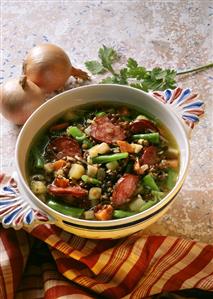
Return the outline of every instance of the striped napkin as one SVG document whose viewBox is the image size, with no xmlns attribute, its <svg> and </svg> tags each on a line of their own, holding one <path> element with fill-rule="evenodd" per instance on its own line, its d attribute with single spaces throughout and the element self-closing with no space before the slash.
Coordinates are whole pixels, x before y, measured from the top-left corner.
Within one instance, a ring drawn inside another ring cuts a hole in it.
<svg viewBox="0 0 213 299">
<path fill-rule="evenodd" d="M 213 250 L 213 246 L 195 241 L 169 236 L 148 236 L 140 232 L 119 240 L 94 240 L 81 238 L 64 231 L 54 225 L 42 224 L 23 230 L 17 231 L 0 227 L 0 299 L 29 299 L 53 299 L 58 298 L 63 299 L 67 298 L 74 299 L 105 298 L 115 299 L 119 298 L 126 299 L 137 299 L 146 298 L 164 292 L 169 292 L 194 288 L 198 290 L 205 290 L 205 296 L 198 298 L 213 298 Z"/>
</svg>

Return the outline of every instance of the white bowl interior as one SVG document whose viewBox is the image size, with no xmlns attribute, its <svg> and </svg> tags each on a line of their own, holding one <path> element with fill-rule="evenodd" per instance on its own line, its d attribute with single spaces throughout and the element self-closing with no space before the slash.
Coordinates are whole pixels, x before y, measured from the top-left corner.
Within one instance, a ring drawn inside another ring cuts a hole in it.
<svg viewBox="0 0 213 299">
<path fill-rule="evenodd" d="M 109 103 L 116 103 L 129 104 L 142 109 L 155 116 L 169 129 L 177 141 L 180 151 L 180 169 L 179 178 L 175 188 L 157 205 L 146 211 L 142 212 L 144 216 L 151 211 L 148 210 L 155 210 L 162 205 L 162 202 L 168 200 L 174 196 L 180 188 L 185 178 L 189 160 L 189 146 L 185 131 L 180 121 L 174 113 L 168 107 L 142 91 L 124 86 L 116 85 L 91 85 L 67 91 L 56 96 L 38 108 L 30 117 L 23 127 L 18 138 L 16 148 L 16 164 L 19 177 L 22 186 L 27 194 L 35 204 L 49 213 L 51 209 L 43 203 L 32 193 L 27 184 L 26 163 L 27 153 L 32 141 L 32 139 L 38 132 L 48 121 L 66 110 L 79 105 L 98 102 Z M 125 222 L 125 218 L 117 220 L 100 222 L 96 221 L 90 221 L 71 218 L 77 223 L 85 222 L 90 226 L 96 225 L 100 226 L 103 225 L 107 226 L 116 221 L 120 223 Z M 61 216 L 61 214 L 57 212 L 51 211 L 54 216 Z M 135 219 L 141 215 L 136 215 L 131 217 Z M 66 216 L 63 217 L 68 220 L 72 217 Z"/>
</svg>

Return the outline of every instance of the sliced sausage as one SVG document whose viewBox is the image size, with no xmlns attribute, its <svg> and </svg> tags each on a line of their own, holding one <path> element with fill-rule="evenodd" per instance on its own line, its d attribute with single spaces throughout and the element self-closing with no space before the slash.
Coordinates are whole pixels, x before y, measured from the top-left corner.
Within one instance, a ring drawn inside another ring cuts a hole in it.
<svg viewBox="0 0 213 299">
<path fill-rule="evenodd" d="M 49 131 L 51 132 L 58 131 L 65 129 L 69 126 L 69 123 L 67 122 L 64 123 L 56 124 L 51 127 L 50 127 Z"/>
<path fill-rule="evenodd" d="M 154 165 L 154 164 L 158 162 L 157 148 L 154 146 L 151 146 L 147 147 L 144 151 L 143 156 L 142 154 L 141 160 L 142 164 Z"/>
<path fill-rule="evenodd" d="M 58 187 L 52 184 L 47 186 L 47 189 L 49 193 L 54 195 L 57 196 L 65 196 L 70 195 L 77 198 L 85 198 L 86 195 L 87 197 L 88 192 L 87 190 L 79 186 L 69 186 L 64 188 L 62 187 Z"/>
<path fill-rule="evenodd" d="M 81 156 L 81 150 L 79 145 L 77 141 L 70 137 L 62 136 L 60 137 L 58 137 L 53 140 L 52 140 L 48 146 L 48 150 L 50 150 L 53 152 L 57 159 L 62 159 L 62 158 L 67 156 L 74 157 L 75 155 L 80 156 Z"/>
<path fill-rule="evenodd" d="M 136 190 L 139 179 L 139 176 L 134 175 L 130 174 L 126 174 L 118 180 L 114 188 L 114 190 L 112 196 L 112 202 L 114 207 L 120 206 L 125 203 L 129 202 L 135 191 Z"/>
<path fill-rule="evenodd" d="M 121 126 L 117 124 L 113 124 L 111 120 L 106 116 L 99 116 L 101 117 L 97 117 L 94 122 L 91 126 L 91 131 L 90 135 L 96 140 L 108 143 L 109 144 L 115 143 L 118 140 L 123 140 L 127 137 L 125 135 L 125 131 Z"/>
<path fill-rule="evenodd" d="M 158 131 L 157 127 L 155 125 L 152 121 L 144 119 L 138 119 L 140 120 L 135 120 L 131 125 L 130 123 L 130 128 L 131 132 L 135 134 L 136 133 L 143 133 L 147 131 L 148 130 L 154 131 Z"/>
</svg>

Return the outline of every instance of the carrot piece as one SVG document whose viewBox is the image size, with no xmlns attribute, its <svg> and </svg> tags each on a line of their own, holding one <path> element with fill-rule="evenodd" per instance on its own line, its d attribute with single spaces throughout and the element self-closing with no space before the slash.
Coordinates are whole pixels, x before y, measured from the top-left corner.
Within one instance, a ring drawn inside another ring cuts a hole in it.
<svg viewBox="0 0 213 299">
<path fill-rule="evenodd" d="M 96 213 L 95 211 L 95 217 L 98 221 L 99 220 L 103 221 L 112 219 L 113 211 L 113 207 L 110 205 L 106 205 L 102 206 Z"/>
<path fill-rule="evenodd" d="M 54 185 L 57 185 L 55 186 L 65 188 L 69 186 L 69 179 L 67 179 L 63 177 L 56 177 L 54 181 Z"/>
<path fill-rule="evenodd" d="M 128 142 L 120 140 L 118 140 L 117 143 L 120 148 L 121 152 L 123 152 L 134 153 L 134 149 Z"/>
<path fill-rule="evenodd" d="M 166 160 L 166 162 L 167 166 L 173 168 L 177 168 L 179 163 L 178 160 L 179 159 L 168 159 L 170 160 Z"/>
<path fill-rule="evenodd" d="M 57 170 L 65 166 L 66 165 L 66 161 L 62 159 L 61 159 L 59 160 L 58 160 L 54 162 L 53 163 L 53 169 L 56 170 Z"/>
<path fill-rule="evenodd" d="M 178 159 L 169 159 L 167 160 L 162 160 L 159 166 L 162 168 L 170 168 L 168 167 L 176 169 L 178 167 L 179 163 Z"/>
<path fill-rule="evenodd" d="M 137 158 L 134 164 L 134 170 L 136 173 L 141 175 L 145 173 L 145 171 L 149 169 L 149 166 L 146 164 L 145 164 L 141 166 L 139 161 Z"/>
</svg>

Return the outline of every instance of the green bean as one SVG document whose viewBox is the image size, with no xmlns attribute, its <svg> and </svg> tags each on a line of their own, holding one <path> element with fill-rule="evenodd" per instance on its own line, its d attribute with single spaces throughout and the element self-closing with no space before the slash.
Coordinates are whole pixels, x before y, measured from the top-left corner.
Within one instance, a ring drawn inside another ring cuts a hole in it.
<svg viewBox="0 0 213 299">
<path fill-rule="evenodd" d="M 149 174 L 145 176 L 142 181 L 145 187 L 147 187 L 152 190 L 156 191 L 160 191 L 159 188 L 156 183 L 152 175 Z"/>
<path fill-rule="evenodd" d="M 44 166 L 44 158 L 43 158 L 41 153 L 39 149 L 36 147 L 35 147 L 32 149 L 32 153 L 34 161 L 34 167 L 37 169 L 42 169 Z"/>
<path fill-rule="evenodd" d="M 140 212 L 144 211 L 155 205 L 158 201 L 157 199 L 153 199 L 155 200 L 150 200 L 143 205 L 140 209 Z"/>
<path fill-rule="evenodd" d="M 82 214 L 84 211 L 84 209 L 74 207 L 59 203 L 53 200 L 49 200 L 47 204 L 48 206 L 56 211 L 68 216 L 71 216 L 76 218 L 80 218 Z"/>
<path fill-rule="evenodd" d="M 107 114 L 104 112 L 99 112 L 95 115 L 98 117 L 105 116 Z"/>
<path fill-rule="evenodd" d="M 45 133 L 45 135 L 41 137 L 43 138 L 39 138 L 38 143 L 38 145 L 32 147 L 31 153 L 33 160 L 32 158 L 33 166 L 37 169 L 42 169 L 44 166 L 44 159 L 43 154 L 45 151 L 45 149 L 49 142 L 49 138 Z"/>
<path fill-rule="evenodd" d="M 89 139 L 85 138 L 83 141 L 83 147 L 87 149 L 91 148 L 93 145 L 93 144 Z"/>
<path fill-rule="evenodd" d="M 85 183 L 95 185 L 100 185 L 101 183 L 102 182 L 97 179 L 90 177 L 86 175 L 82 175 L 84 176 L 81 176 L 81 178 Z"/>
<path fill-rule="evenodd" d="M 102 163 L 106 163 L 119 160 L 122 159 L 124 159 L 128 157 L 128 153 L 126 152 L 122 152 L 124 153 L 120 153 L 109 155 L 102 155 L 95 157 L 92 159 L 93 163 L 102 164 Z"/>
<path fill-rule="evenodd" d="M 153 200 L 150 200 L 143 205 L 142 206 L 139 210 L 138 212 L 132 212 L 121 210 L 114 210 L 114 215 L 113 213 L 114 218 L 119 218 L 117 219 L 128 217 L 134 215 L 138 213 L 146 210 L 155 205 L 158 201 L 157 199 Z"/>
<path fill-rule="evenodd" d="M 131 161 L 130 160 L 127 164 L 125 171 L 127 173 L 131 173 L 133 168 L 134 163 Z"/>
<path fill-rule="evenodd" d="M 167 188 L 170 190 L 174 187 L 177 179 L 177 175 L 178 175 L 176 171 L 170 168 L 168 170 L 168 176 L 166 182 Z"/>
<path fill-rule="evenodd" d="M 86 134 L 81 131 L 78 127 L 74 126 L 69 126 L 67 129 L 67 135 L 70 136 L 74 137 L 77 141 L 82 141 L 86 138 Z"/>
<path fill-rule="evenodd" d="M 83 134 L 83 135 L 79 137 L 80 136 L 76 136 L 75 139 L 80 142 L 81 142 L 86 138 L 86 134 Z"/>
<path fill-rule="evenodd" d="M 130 116 L 123 115 L 119 117 L 121 118 L 119 119 L 122 119 L 124 121 L 131 121 L 131 117 Z"/>
<path fill-rule="evenodd" d="M 114 210 L 114 215 L 113 213 L 114 218 L 118 218 L 118 219 L 127 217 L 137 214 L 137 212 L 133 212 L 121 210 Z"/>
<path fill-rule="evenodd" d="M 147 140 L 154 144 L 158 144 L 160 139 L 159 138 L 159 133 L 157 132 L 154 133 L 140 134 L 133 135 L 133 137 L 132 135 L 133 139 L 137 140 L 138 139 L 142 139 Z"/>
<path fill-rule="evenodd" d="M 151 193 L 153 195 L 154 199 L 157 199 L 159 201 L 163 198 L 165 194 L 162 192 L 152 190 Z"/>
</svg>

